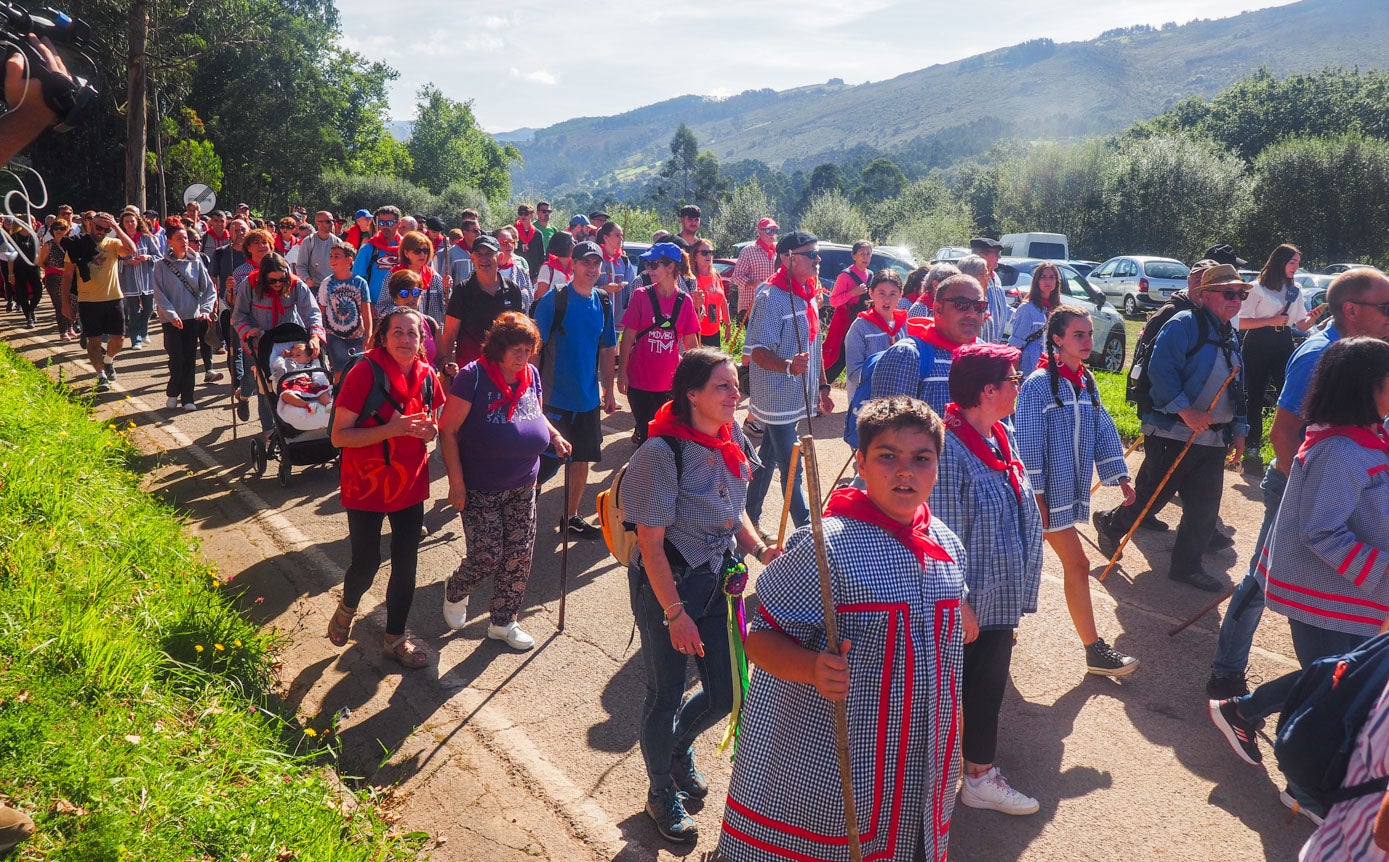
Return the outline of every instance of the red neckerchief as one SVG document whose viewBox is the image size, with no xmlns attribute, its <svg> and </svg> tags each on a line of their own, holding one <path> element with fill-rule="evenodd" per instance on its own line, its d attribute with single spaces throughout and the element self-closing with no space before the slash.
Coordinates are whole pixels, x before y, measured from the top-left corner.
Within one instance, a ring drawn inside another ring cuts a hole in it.
<svg viewBox="0 0 1389 862">
<path fill-rule="evenodd" d="M 1080 369 L 1072 369 L 1063 362 L 1057 362 L 1055 368 L 1059 377 L 1072 383 L 1078 392 L 1085 389 L 1084 377 Z M 1037 368 L 1046 370 L 1051 366 L 1048 356 L 1044 353 L 1039 360 Z"/>
<path fill-rule="evenodd" d="M 648 426 L 649 437 L 665 436 L 690 441 L 721 453 L 725 465 L 732 475 L 741 479 L 751 479 L 751 472 L 747 468 L 747 457 L 741 446 L 732 439 L 731 424 L 724 424 L 715 435 L 706 434 L 679 420 L 674 413 L 671 402 L 666 402 L 656 413 Z"/>
<path fill-rule="evenodd" d="M 601 248 L 602 258 L 605 262 L 612 264 L 615 268 L 618 264 L 618 261 L 625 258 L 625 251 L 620 247 L 610 256 L 606 248 Z"/>
<path fill-rule="evenodd" d="M 868 321 L 893 338 L 901 331 L 907 320 L 907 311 L 902 309 L 893 309 L 893 323 L 890 329 L 883 321 L 880 315 L 873 308 L 858 314 L 857 317 Z"/>
<path fill-rule="evenodd" d="M 421 271 L 416 274 L 421 275 L 422 285 L 422 293 L 428 290 L 437 274 L 430 265 L 426 264 Z M 392 274 L 399 271 L 409 269 L 409 267 L 403 264 L 397 264 L 391 271 Z"/>
<path fill-rule="evenodd" d="M 906 330 L 909 335 L 920 339 L 931 345 L 946 351 L 953 356 L 958 349 L 965 345 L 949 339 L 940 332 L 932 321 L 917 318 L 908 320 L 906 324 Z"/>
<path fill-rule="evenodd" d="M 572 278 L 573 264 L 572 258 L 566 259 L 562 259 L 554 255 L 547 255 L 546 264 L 554 270 L 562 273 L 566 276 Z"/>
<path fill-rule="evenodd" d="M 789 272 L 786 268 L 778 268 L 771 277 L 767 279 L 767 283 L 804 300 L 808 332 L 808 343 L 813 343 L 817 337 L 819 325 L 818 313 L 815 299 L 818 285 L 810 283 L 795 285 L 791 283 Z"/>
<path fill-rule="evenodd" d="M 759 232 L 759 236 L 755 245 L 767 254 L 769 259 L 774 259 L 775 255 L 775 245 L 768 245 L 764 243 Z"/>
<path fill-rule="evenodd" d="M 398 252 L 400 238 L 398 235 L 394 242 L 387 242 L 381 232 L 377 232 L 366 241 L 377 248 L 382 254 L 391 254 Z"/>
<path fill-rule="evenodd" d="M 523 222 L 519 218 L 514 224 L 519 236 L 521 243 L 528 245 L 536 234 L 536 230 L 534 226 Z"/>
<path fill-rule="evenodd" d="M 1315 445 L 1329 438 L 1339 436 L 1346 437 L 1364 448 L 1389 453 L 1389 434 L 1381 424 L 1372 427 L 1332 425 L 1310 427 L 1307 431 L 1303 442 L 1297 454 L 1297 458 L 1302 458 Z"/>
<path fill-rule="evenodd" d="M 917 558 L 919 563 L 924 567 L 928 558 L 944 562 L 955 562 L 949 553 L 929 536 L 928 530 L 931 516 L 928 506 L 924 502 L 917 508 L 911 524 L 903 524 L 885 514 L 868 496 L 863 490 L 852 488 L 842 488 L 833 492 L 826 506 L 825 515 L 844 517 L 879 527 L 901 543 Z"/>
<path fill-rule="evenodd" d="M 512 267 L 514 263 L 514 253 L 510 252 L 498 253 L 497 261 L 499 271 L 503 269 L 508 269 Z"/>
<path fill-rule="evenodd" d="M 977 459 L 991 469 L 1006 473 L 1019 504 L 1022 500 L 1021 478 L 1025 469 L 1023 464 L 1012 455 L 1004 426 L 1000 423 L 995 423 L 992 428 L 993 437 L 1001 454 L 1001 458 L 980 434 L 967 422 L 958 406 L 952 402 L 947 404 L 944 423 Z"/>
<path fill-rule="evenodd" d="M 210 228 L 206 232 L 206 236 L 211 236 L 214 240 L 220 243 L 223 240 L 227 239 L 229 232 L 224 230 L 220 235 Z"/>
<path fill-rule="evenodd" d="M 292 237 L 287 240 L 280 236 L 276 236 L 274 246 L 276 251 L 282 255 L 288 253 L 297 243 L 296 239 Z"/>
<path fill-rule="evenodd" d="M 532 383 L 532 376 L 531 367 L 528 363 L 521 372 L 514 388 L 505 381 L 500 366 L 483 357 L 477 360 L 493 384 L 501 394 L 500 405 L 507 406 L 507 420 L 511 421 L 522 397 Z"/>
<path fill-rule="evenodd" d="M 455 240 L 454 245 L 466 252 L 470 252 L 470 249 L 463 239 L 460 239 L 456 241 Z"/>
</svg>

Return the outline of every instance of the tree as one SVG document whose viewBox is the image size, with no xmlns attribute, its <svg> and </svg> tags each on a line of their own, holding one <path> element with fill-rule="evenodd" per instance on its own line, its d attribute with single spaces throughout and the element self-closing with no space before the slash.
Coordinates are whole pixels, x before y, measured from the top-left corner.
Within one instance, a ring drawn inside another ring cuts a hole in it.
<svg viewBox="0 0 1389 862">
<path fill-rule="evenodd" d="M 720 205 L 712 221 L 709 233 L 717 254 L 734 257 L 737 243 L 754 238 L 757 223 L 762 217 L 772 216 L 772 209 L 767 196 L 755 177 L 734 188 Z"/>
<path fill-rule="evenodd" d="M 807 212 L 813 200 L 829 192 L 844 193 L 847 184 L 840 168 L 832 163 L 822 163 L 813 169 L 792 209 L 793 216 L 802 216 Z"/>
<path fill-rule="evenodd" d="M 520 160 L 519 152 L 512 146 L 503 147 L 480 129 L 471 111 L 471 102 L 460 102 L 447 98 L 433 83 L 422 86 L 418 93 L 416 121 L 407 147 L 412 163 L 412 178 L 416 183 L 437 193 L 450 184 L 459 182 L 481 189 L 489 200 L 499 204 L 507 200 L 510 194 L 509 162 Z"/>
<path fill-rule="evenodd" d="M 900 168 L 890 159 L 879 157 L 869 162 L 861 171 L 859 184 L 854 193 L 854 201 L 861 207 L 867 208 L 898 195 L 907 184 L 907 178 Z"/>
<path fill-rule="evenodd" d="M 820 194 L 813 199 L 800 219 L 798 227 L 814 234 L 823 241 L 849 243 L 868 237 L 868 222 L 841 191 L 831 189 Z"/>
<path fill-rule="evenodd" d="M 672 137 L 669 146 L 671 157 L 665 163 L 660 172 L 661 177 L 672 182 L 661 187 L 665 190 L 664 198 L 678 198 L 682 203 L 691 201 L 699 153 L 697 140 L 691 130 L 682 122 Z"/>
</svg>

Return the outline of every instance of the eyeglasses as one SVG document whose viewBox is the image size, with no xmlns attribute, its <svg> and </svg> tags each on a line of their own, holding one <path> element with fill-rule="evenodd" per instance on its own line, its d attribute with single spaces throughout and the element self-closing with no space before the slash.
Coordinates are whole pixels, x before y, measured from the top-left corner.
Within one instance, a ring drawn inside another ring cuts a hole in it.
<svg viewBox="0 0 1389 862">
<path fill-rule="evenodd" d="M 821 257 L 818 251 L 811 251 L 809 252 L 791 252 L 789 253 L 795 256 L 802 256 L 812 260 L 819 260 Z"/>
<path fill-rule="evenodd" d="M 554 211 L 551 209 L 540 209 L 542 210 L 538 210 L 539 214 L 550 214 Z"/>
<path fill-rule="evenodd" d="M 274 286 L 283 285 L 289 283 L 290 279 L 288 276 L 281 276 L 279 277 L 267 277 L 264 282 L 268 285 Z"/>
<path fill-rule="evenodd" d="M 109 233 L 111 229 L 106 227 L 94 226 L 92 228 L 92 232 L 100 234 L 105 234 Z"/>
<path fill-rule="evenodd" d="M 397 220 L 378 220 L 377 224 L 382 227 L 389 227 L 393 226 L 397 224 Z"/>
<path fill-rule="evenodd" d="M 774 235 L 778 232 L 778 228 L 762 228 L 761 232 L 768 235 Z"/>
<path fill-rule="evenodd" d="M 1013 373 L 1015 374 L 1008 375 L 1002 378 L 998 383 L 1007 382 L 1017 384 L 1021 383 L 1024 378 L 1023 373 Z"/>
<path fill-rule="evenodd" d="M 989 309 L 989 303 L 985 300 L 974 300 L 962 297 L 951 297 L 937 302 L 947 302 L 951 304 L 957 312 L 964 313 L 972 310 L 977 313 L 986 313 Z"/>
<path fill-rule="evenodd" d="M 396 295 L 401 298 L 409 298 L 418 296 L 422 293 L 422 289 L 418 288 L 412 288 L 408 289 L 399 289 L 396 291 Z"/>
<path fill-rule="evenodd" d="M 499 244 L 502 246 L 515 246 L 517 241 L 510 239 L 502 238 L 498 240 Z"/>
<path fill-rule="evenodd" d="M 1389 317 L 1389 302 L 1375 303 L 1361 301 L 1351 300 L 1353 304 L 1359 305 L 1376 309 L 1382 315 Z"/>
<path fill-rule="evenodd" d="M 697 252 L 697 256 L 706 257 L 713 257 L 713 250 L 701 250 Z"/>
<path fill-rule="evenodd" d="M 1248 298 L 1250 294 L 1246 288 L 1245 290 L 1208 290 L 1207 293 L 1215 294 L 1220 296 L 1227 300 L 1244 300 Z"/>
</svg>

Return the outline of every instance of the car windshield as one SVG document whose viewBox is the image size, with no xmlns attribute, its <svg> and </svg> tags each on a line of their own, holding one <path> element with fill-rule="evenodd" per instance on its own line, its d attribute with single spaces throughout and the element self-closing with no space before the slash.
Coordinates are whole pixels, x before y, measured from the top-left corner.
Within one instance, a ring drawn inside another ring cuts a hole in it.
<svg viewBox="0 0 1389 862">
<path fill-rule="evenodd" d="M 1144 264 L 1144 270 L 1146 275 L 1151 278 L 1176 279 L 1186 279 L 1189 273 L 1189 268 L 1184 264 L 1174 261 L 1158 261 L 1149 261 Z"/>
</svg>

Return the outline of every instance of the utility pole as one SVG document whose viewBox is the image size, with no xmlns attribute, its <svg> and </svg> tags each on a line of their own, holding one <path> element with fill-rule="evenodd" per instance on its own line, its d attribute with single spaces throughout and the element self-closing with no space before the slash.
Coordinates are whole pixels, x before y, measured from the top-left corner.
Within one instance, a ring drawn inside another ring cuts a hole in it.
<svg viewBox="0 0 1389 862">
<path fill-rule="evenodd" d="M 128 36 L 127 137 L 126 142 L 125 187 L 127 200 L 144 210 L 146 206 L 146 161 L 148 128 L 147 109 L 147 43 L 149 27 L 148 0 L 132 0 L 128 20 Z"/>
</svg>

